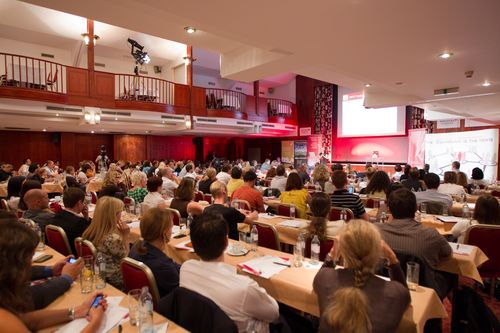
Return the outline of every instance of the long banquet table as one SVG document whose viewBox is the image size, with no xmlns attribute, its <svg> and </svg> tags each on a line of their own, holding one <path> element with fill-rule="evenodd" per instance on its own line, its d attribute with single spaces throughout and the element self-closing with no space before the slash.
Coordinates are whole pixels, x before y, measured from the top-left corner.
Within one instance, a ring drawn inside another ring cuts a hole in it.
<svg viewBox="0 0 500 333">
<path fill-rule="evenodd" d="M 47 307 L 47 309 L 56 309 L 67 308 L 81 304 L 88 296 L 88 294 L 81 294 L 80 289 L 79 282 L 75 281 L 69 290 L 64 294 L 58 298 Z M 182 333 L 187 332 L 186 330 L 163 316 L 155 312 L 153 317 L 155 325 L 161 323 L 168 322 L 168 333 Z M 120 306 L 128 308 L 127 301 L 127 295 L 107 283 L 103 291 L 107 296 L 123 296 Z M 53 258 L 43 263 L 44 266 L 53 264 L 64 257 L 64 256 L 48 246 L 46 246 L 44 253 L 53 255 Z M 123 330 L 121 332 L 137 332 L 138 328 L 130 325 L 129 321 L 124 321 L 122 325 Z M 39 331 L 42 332 L 54 332 L 55 329 L 64 325 L 64 324 L 55 326 Z M 120 332 L 119 328 L 115 327 L 109 332 Z"/>
<path fill-rule="evenodd" d="M 51 183 L 52 182 L 42 183 L 42 190 L 48 193 L 63 193 L 64 188 L 61 184 Z M 2 182 L 4 183 L 0 183 L 0 198 L 6 198 L 8 193 L 7 189 L 8 183 L 9 182 Z"/>
</svg>

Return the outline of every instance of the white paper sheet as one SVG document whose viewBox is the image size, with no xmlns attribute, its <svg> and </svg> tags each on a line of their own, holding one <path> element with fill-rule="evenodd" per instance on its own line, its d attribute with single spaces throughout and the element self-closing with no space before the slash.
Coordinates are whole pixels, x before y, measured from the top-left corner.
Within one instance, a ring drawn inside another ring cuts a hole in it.
<svg viewBox="0 0 500 333">
<path fill-rule="evenodd" d="M 259 213 L 258 216 L 259 218 L 266 219 L 273 219 L 277 217 L 276 215 L 271 215 L 267 213 Z"/>
<path fill-rule="evenodd" d="M 128 309 L 123 307 L 109 304 L 108 308 L 104 314 L 104 318 L 101 325 L 95 333 L 103 333 L 107 332 L 117 325 L 128 312 Z M 83 330 L 88 323 L 87 318 L 80 318 L 72 321 L 58 329 L 56 332 L 61 333 L 70 333 L 79 332 Z"/>
<path fill-rule="evenodd" d="M 128 224 L 128 225 L 131 229 L 134 228 L 139 228 L 140 226 L 140 221 L 134 221 Z"/>
<path fill-rule="evenodd" d="M 287 260 L 269 255 L 265 255 L 239 264 L 239 267 L 244 271 L 251 274 L 257 275 L 264 278 L 268 279 L 274 275 L 289 267 L 277 263 L 290 264 Z"/>
<path fill-rule="evenodd" d="M 453 253 L 457 254 L 466 255 L 471 255 L 474 248 L 473 246 L 464 244 L 461 244 L 449 242 L 449 245 L 452 247 Z"/>
<path fill-rule="evenodd" d="M 297 228 L 302 228 L 307 226 L 307 222 L 306 220 L 298 219 L 287 219 L 289 220 L 285 220 L 279 223 L 279 225 L 288 227 Z"/>
<path fill-rule="evenodd" d="M 440 221 L 450 223 L 455 223 L 463 221 L 468 221 L 468 219 L 459 217 L 451 216 L 437 216 L 436 218 Z"/>
<path fill-rule="evenodd" d="M 45 254 L 43 251 L 38 251 L 34 253 L 32 260 L 33 261 L 37 260 L 39 258 Z"/>
<path fill-rule="evenodd" d="M 189 239 L 187 240 L 182 242 L 176 245 L 175 246 L 176 249 L 187 250 L 190 252 L 194 252 L 194 248 L 191 246 L 187 246 L 188 243 L 191 243 L 191 240 Z"/>
</svg>

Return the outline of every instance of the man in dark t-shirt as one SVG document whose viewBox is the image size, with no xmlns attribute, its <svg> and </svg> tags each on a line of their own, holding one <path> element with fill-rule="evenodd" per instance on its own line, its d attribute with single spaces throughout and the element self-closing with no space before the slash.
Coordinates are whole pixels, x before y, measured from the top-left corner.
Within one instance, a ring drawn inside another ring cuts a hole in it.
<svg viewBox="0 0 500 333">
<path fill-rule="evenodd" d="M 213 204 L 205 208 L 203 212 L 219 215 L 221 215 L 228 225 L 229 235 L 230 239 L 239 240 L 238 231 L 238 223 L 250 223 L 258 218 L 258 214 L 256 211 L 252 212 L 241 211 L 232 207 L 228 207 L 226 203 L 227 195 L 227 190 L 225 184 L 219 181 L 216 181 L 211 184 L 210 189 L 214 202 Z"/>
</svg>

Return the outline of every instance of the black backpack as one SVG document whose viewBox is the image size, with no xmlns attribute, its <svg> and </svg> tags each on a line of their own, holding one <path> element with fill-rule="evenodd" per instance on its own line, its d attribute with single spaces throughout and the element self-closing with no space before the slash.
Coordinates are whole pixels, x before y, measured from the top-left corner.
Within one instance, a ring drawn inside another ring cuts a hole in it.
<svg viewBox="0 0 500 333">
<path fill-rule="evenodd" d="M 495 333 L 500 332 L 500 324 L 494 313 L 487 307 L 482 298 L 477 292 L 470 288 L 464 286 L 456 294 L 453 301 L 453 306 L 451 328 L 451 333 Z"/>
</svg>

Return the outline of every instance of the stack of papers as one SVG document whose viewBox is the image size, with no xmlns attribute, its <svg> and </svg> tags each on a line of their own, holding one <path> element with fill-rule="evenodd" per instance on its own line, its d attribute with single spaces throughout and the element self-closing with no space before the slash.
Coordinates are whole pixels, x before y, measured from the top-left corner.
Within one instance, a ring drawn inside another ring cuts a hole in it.
<svg viewBox="0 0 500 333">
<path fill-rule="evenodd" d="M 259 218 L 266 219 L 273 219 L 277 217 L 277 216 L 273 214 L 263 213 L 259 213 L 258 216 Z"/>
<path fill-rule="evenodd" d="M 468 219 L 459 217 L 451 216 L 437 216 L 437 219 L 440 221 L 450 223 L 455 223 L 463 221 L 468 221 Z"/>
<path fill-rule="evenodd" d="M 43 251 L 38 251 L 34 253 L 32 260 L 33 261 L 37 260 L 39 258 L 45 254 Z"/>
<path fill-rule="evenodd" d="M 457 254 L 466 255 L 471 255 L 474 248 L 474 246 L 463 244 L 461 244 L 449 242 L 449 245 L 452 247 L 453 253 Z"/>
<path fill-rule="evenodd" d="M 190 239 L 185 241 L 184 241 L 176 245 L 175 246 L 176 249 L 186 250 L 190 252 L 195 252 Z"/>
<path fill-rule="evenodd" d="M 295 228 L 302 228 L 307 226 L 307 224 L 306 220 L 296 219 L 287 219 L 289 220 L 285 220 L 279 223 L 280 226 L 283 226 Z"/>
<path fill-rule="evenodd" d="M 265 255 L 239 264 L 238 266 L 244 271 L 248 273 L 262 277 L 268 279 L 274 275 L 287 268 L 291 266 L 290 260 L 269 255 Z"/>
</svg>

